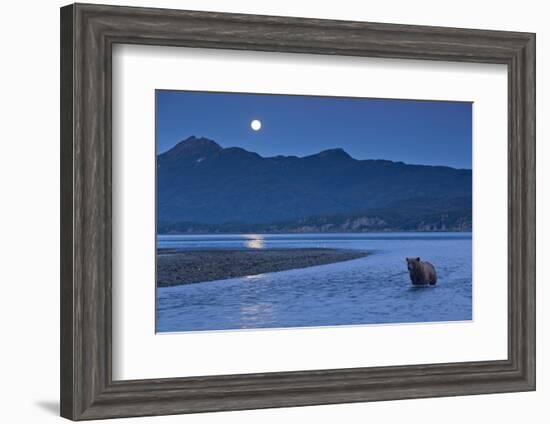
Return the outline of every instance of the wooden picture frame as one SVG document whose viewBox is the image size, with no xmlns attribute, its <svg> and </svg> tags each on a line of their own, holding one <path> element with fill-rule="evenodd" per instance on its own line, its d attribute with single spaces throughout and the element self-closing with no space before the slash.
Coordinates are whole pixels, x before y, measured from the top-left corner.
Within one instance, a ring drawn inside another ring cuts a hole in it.
<svg viewBox="0 0 550 424">
<path fill-rule="evenodd" d="M 61 416 L 76 420 L 281 407 L 535 390 L 535 35 L 530 33 L 479 30 L 187 11 L 77 4 L 61 8 Z M 142 380 L 114 381 L 111 377 L 112 266 L 111 157 L 111 74 L 112 46 L 117 43 L 248 50 L 462 62 L 505 64 L 508 70 L 508 312 L 508 360 L 232 375 Z"/>
</svg>

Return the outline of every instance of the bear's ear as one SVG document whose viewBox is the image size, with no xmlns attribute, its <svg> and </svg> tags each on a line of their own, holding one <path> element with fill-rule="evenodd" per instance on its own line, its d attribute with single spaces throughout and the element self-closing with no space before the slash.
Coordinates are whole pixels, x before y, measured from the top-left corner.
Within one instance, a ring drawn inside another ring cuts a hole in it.
<svg viewBox="0 0 550 424">
<path fill-rule="evenodd" d="M 416 260 L 418 263 L 420 261 L 420 257 L 417 257 Z"/>
</svg>

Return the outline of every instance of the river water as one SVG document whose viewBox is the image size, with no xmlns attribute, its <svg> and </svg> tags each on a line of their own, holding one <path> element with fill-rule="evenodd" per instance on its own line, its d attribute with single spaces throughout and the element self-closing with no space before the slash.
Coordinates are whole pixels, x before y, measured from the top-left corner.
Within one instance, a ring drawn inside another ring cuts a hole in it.
<svg viewBox="0 0 550 424">
<path fill-rule="evenodd" d="M 339 263 L 238 278 L 161 288 L 157 288 L 157 309 L 156 326 L 157 332 L 172 332 L 241 329 L 400 323 L 472 320 L 472 233 L 364 233 L 359 234 L 195 235 L 159 235 L 157 241 L 157 248 L 198 249 L 250 249 L 314 247 L 356 249 L 371 252 L 367 257 Z M 439 283 L 434 287 L 411 287 L 405 258 L 418 256 L 435 264 Z"/>
</svg>

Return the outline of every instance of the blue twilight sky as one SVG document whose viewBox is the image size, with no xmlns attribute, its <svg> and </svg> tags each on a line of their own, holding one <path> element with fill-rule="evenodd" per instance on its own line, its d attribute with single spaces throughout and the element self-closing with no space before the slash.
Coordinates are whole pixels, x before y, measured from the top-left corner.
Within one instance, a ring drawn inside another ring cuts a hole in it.
<svg viewBox="0 0 550 424">
<path fill-rule="evenodd" d="M 157 90 L 156 94 L 157 108 L 156 124 L 157 152 L 162 153 L 192 135 L 205 137 L 215 141 L 223 147 L 237 146 L 264 156 L 288 155 L 305 156 L 333 148 L 343 148 L 355 159 L 384 159 L 414 164 L 440 165 L 472 169 L 472 104 L 468 102 L 421 101 L 311 96 L 300 96 Z M 259 131 L 251 130 L 251 120 L 260 120 L 262 125 Z"/>
</svg>

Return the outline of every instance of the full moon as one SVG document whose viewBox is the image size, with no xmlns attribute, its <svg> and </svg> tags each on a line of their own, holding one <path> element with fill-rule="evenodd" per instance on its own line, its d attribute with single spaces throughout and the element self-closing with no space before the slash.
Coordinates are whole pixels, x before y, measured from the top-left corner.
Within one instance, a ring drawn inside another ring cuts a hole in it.
<svg viewBox="0 0 550 424">
<path fill-rule="evenodd" d="M 262 124 L 260 120 L 254 119 L 256 120 L 252 120 L 250 125 L 253 130 L 255 131 L 259 131 L 261 128 Z"/>
</svg>

